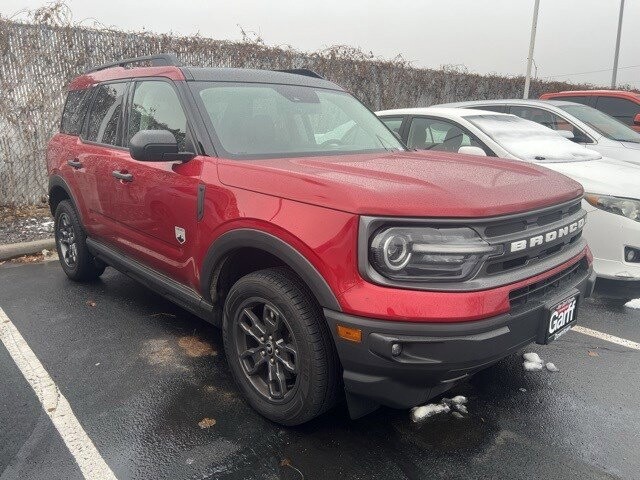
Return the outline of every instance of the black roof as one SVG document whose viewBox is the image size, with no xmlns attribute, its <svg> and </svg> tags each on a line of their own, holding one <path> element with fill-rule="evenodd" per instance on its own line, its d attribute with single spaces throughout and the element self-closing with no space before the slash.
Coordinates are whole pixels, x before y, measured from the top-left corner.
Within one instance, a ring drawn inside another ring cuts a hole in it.
<svg viewBox="0 0 640 480">
<path fill-rule="evenodd" d="M 191 67 L 180 67 L 184 74 L 187 80 L 204 81 L 236 82 L 259 83 L 267 83 L 304 86 L 338 90 L 343 91 L 343 88 L 336 84 L 327 80 L 309 75 L 300 70 L 293 73 L 281 71 L 235 68 L 213 68 Z"/>
</svg>

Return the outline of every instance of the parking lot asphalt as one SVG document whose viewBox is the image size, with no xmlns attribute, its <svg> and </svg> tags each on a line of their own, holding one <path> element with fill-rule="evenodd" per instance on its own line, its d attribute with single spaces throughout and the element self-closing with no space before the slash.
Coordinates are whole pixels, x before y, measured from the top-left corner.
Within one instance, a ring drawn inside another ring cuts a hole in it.
<svg viewBox="0 0 640 480">
<path fill-rule="evenodd" d="M 98 282 L 82 285 L 68 281 L 56 261 L 26 265 L 6 264 L 0 268 L 0 305 L 60 389 L 94 446 L 117 478 L 162 479 L 210 478 L 215 479 L 401 479 L 450 478 L 569 479 L 638 478 L 640 469 L 640 407 L 638 403 L 640 352 L 572 331 L 547 347 L 533 345 L 529 350 L 556 364 L 560 371 L 524 372 L 520 355 L 510 357 L 448 393 L 468 396 L 469 415 L 461 420 L 445 414 L 414 425 L 407 412 L 383 408 L 361 420 L 350 421 L 344 405 L 303 426 L 286 429 L 261 418 L 242 401 L 227 368 L 219 331 L 110 268 Z M 83 479 L 79 467 L 4 345 L 0 345 L 0 479 Z M 597 297 L 582 303 L 578 323 L 592 329 L 640 342 L 640 312 Z"/>
</svg>

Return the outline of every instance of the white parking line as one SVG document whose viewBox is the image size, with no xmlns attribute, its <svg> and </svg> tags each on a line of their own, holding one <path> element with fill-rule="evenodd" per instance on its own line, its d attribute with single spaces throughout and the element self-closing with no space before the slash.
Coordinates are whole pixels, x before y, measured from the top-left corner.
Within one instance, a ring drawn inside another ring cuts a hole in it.
<svg viewBox="0 0 640 480">
<path fill-rule="evenodd" d="M 623 346 L 631 349 L 640 350 L 640 343 L 635 342 L 619 337 L 618 337 L 594 330 L 579 325 L 572 327 L 572 331 L 573 331 L 597 338 L 605 341 Z"/>
<path fill-rule="evenodd" d="M 108 480 L 117 480 L 114 474 L 103 459 L 75 416 L 69 404 L 34 353 L 4 311 L 0 307 L 0 339 L 25 378 L 31 386 L 45 411 L 52 421 L 79 467 L 85 479 Z"/>
</svg>

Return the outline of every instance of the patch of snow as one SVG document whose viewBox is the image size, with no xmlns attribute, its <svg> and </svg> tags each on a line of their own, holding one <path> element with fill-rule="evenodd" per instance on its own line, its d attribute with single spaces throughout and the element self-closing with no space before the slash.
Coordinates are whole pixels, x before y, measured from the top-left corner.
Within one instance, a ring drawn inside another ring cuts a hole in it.
<svg viewBox="0 0 640 480">
<path fill-rule="evenodd" d="M 435 415 L 443 413 L 447 413 L 450 411 L 450 407 L 445 404 L 428 404 L 421 406 L 412 408 L 410 412 L 411 412 L 411 418 L 413 422 L 418 422 Z"/>
<path fill-rule="evenodd" d="M 520 387 L 522 388 L 518 389 L 522 392 L 527 392 L 527 389 L 525 388 Z"/>
<path fill-rule="evenodd" d="M 456 411 L 453 411 L 451 415 L 455 418 L 459 420 L 464 418 L 464 416 L 460 413 Z"/>
<path fill-rule="evenodd" d="M 466 406 L 462 404 L 453 404 L 454 407 L 459 413 L 464 414 L 468 414 L 468 410 Z"/>
<path fill-rule="evenodd" d="M 624 305 L 627 307 L 636 309 L 640 309 L 640 298 L 636 298 L 636 299 L 631 300 Z"/>
<path fill-rule="evenodd" d="M 523 361 L 523 366 L 526 371 L 538 371 L 542 370 L 543 366 L 543 362 L 539 363 L 530 361 L 525 361 L 524 363 Z"/>
<path fill-rule="evenodd" d="M 559 371 L 559 370 L 555 364 L 550 362 L 549 362 L 547 363 L 546 364 L 546 368 L 548 371 L 555 372 Z"/>
<path fill-rule="evenodd" d="M 544 363 L 540 357 L 537 353 L 531 352 L 529 353 L 525 353 L 524 352 L 523 357 L 526 362 L 540 363 Z"/>
<path fill-rule="evenodd" d="M 467 397 L 461 395 L 457 395 L 459 396 L 456 396 L 451 399 L 452 403 L 457 404 L 466 404 L 468 400 Z"/>
</svg>

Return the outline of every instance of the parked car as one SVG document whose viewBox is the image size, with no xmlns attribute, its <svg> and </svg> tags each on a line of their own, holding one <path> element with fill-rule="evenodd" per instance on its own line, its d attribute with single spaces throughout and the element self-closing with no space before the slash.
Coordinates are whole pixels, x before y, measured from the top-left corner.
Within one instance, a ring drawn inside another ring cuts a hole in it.
<svg viewBox="0 0 640 480">
<path fill-rule="evenodd" d="M 510 114 L 459 108 L 432 107 L 383 111 L 377 113 L 387 125 L 398 125 L 403 139 L 410 148 L 458 152 L 520 160 L 538 164 L 567 175 L 582 184 L 586 192 L 583 207 L 589 212 L 584 232 L 594 255 L 594 268 L 599 278 L 606 283 L 614 283 L 617 295 L 623 298 L 636 298 L 640 293 L 640 167 L 621 161 L 604 158 L 597 152 L 571 142 L 546 127 Z"/>
<path fill-rule="evenodd" d="M 562 100 L 586 105 L 597 109 L 607 114 L 628 126 L 637 132 L 640 132 L 640 94 L 635 92 L 616 90 L 586 90 L 582 91 L 565 91 L 553 93 L 544 93 L 540 98 L 546 100 Z"/>
<path fill-rule="evenodd" d="M 301 424 L 332 408 L 343 385 L 351 415 L 358 418 L 382 404 L 402 408 L 418 405 L 531 342 L 548 343 L 573 326 L 578 302 L 590 295 L 594 281 L 591 252 L 581 235 L 585 214 L 580 205 L 583 189 L 577 182 L 542 167 L 496 159 L 480 162 L 474 157 L 408 151 L 371 111 L 337 85 L 305 70 L 281 71 L 183 67 L 171 55 L 122 61 L 93 69 L 71 81 L 59 132 L 50 141 L 47 152 L 50 207 L 55 216 L 55 235 L 62 268 L 70 280 L 95 280 L 109 264 L 222 329 L 228 367 L 248 403 L 267 418 L 286 425 Z"/>
<path fill-rule="evenodd" d="M 440 105 L 445 107 L 471 108 L 512 114 L 541 124 L 556 131 L 566 138 L 589 149 L 597 151 L 605 157 L 621 160 L 640 165 L 640 135 L 613 118 L 593 108 L 583 105 L 570 102 L 551 100 L 483 100 Z"/>
</svg>

